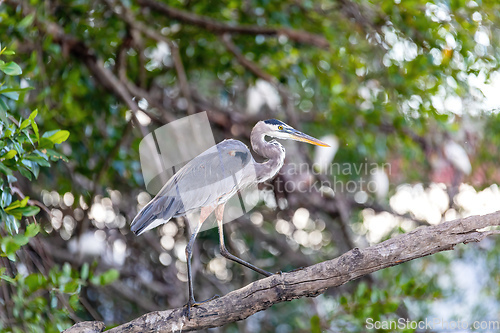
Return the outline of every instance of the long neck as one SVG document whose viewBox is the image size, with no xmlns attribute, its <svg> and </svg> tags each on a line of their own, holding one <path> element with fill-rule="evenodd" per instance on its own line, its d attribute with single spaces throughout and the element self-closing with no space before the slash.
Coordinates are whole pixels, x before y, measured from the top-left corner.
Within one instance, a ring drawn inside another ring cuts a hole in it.
<svg viewBox="0 0 500 333">
<path fill-rule="evenodd" d="M 285 156 L 285 149 L 280 143 L 274 140 L 267 142 L 264 137 L 264 133 L 260 131 L 256 126 L 252 131 L 250 139 L 253 150 L 260 155 L 268 159 L 268 160 L 262 163 L 255 163 L 255 169 L 258 183 L 263 182 L 275 176 L 283 165 Z"/>
</svg>

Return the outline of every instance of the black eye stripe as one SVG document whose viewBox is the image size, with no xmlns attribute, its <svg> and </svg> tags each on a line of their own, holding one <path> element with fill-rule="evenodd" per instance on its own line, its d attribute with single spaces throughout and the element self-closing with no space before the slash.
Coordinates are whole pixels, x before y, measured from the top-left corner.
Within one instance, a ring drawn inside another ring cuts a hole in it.
<svg viewBox="0 0 500 333">
<path fill-rule="evenodd" d="M 275 125 L 283 125 L 283 122 L 280 121 L 276 119 L 269 119 L 264 121 L 266 124 Z"/>
</svg>

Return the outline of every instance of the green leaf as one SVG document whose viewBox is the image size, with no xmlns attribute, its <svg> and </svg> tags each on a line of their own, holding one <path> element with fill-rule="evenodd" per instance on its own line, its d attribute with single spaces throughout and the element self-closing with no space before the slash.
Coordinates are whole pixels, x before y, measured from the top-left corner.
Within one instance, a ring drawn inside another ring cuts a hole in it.
<svg viewBox="0 0 500 333">
<path fill-rule="evenodd" d="M 101 275 L 101 283 L 102 285 L 106 285 L 111 283 L 118 279 L 120 274 L 118 270 L 116 269 L 110 269 Z"/>
<path fill-rule="evenodd" d="M 50 139 L 43 137 L 42 137 L 38 139 L 39 144 L 38 148 L 51 148 L 55 145 L 54 144 Z"/>
<path fill-rule="evenodd" d="M 25 197 L 20 203 L 20 205 L 21 207 L 25 207 L 29 199 L 29 196 L 25 196 Z"/>
<path fill-rule="evenodd" d="M 8 124 L 7 114 L 7 110 L 2 108 L 4 107 L 1 104 L 3 102 L 0 98 L 0 121 L 4 123 L 4 124 Z"/>
<path fill-rule="evenodd" d="M 38 164 L 32 161 L 25 159 L 20 162 L 36 177 L 34 178 L 38 178 L 39 172 L 40 169 Z"/>
<path fill-rule="evenodd" d="M 80 284 L 75 280 L 69 282 L 64 286 L 63 291 L 66 293 L 71 293 L 69 294 L 76 293 L 80 290 Z"/>
<path fill-rule="evenodd" d="M 22 92 L 31 90 L 35 89 L 33 87 L 17 88 L 9 87 L 11 88 L 7 88 L 0 90 L 0 94 L 3 94 L 11 92 Z"/>
<path fill-rule="evenodd" d="M 18 169 L 21 174 L 22 175 L 30 180 L 32 180 L 33 179 L 32 174 L 27 168 L 21 165 L 18 165 Z"/>
<path fill-rule="evenodd" d="M 52 131 L 44 133 L 42 137 L 46 138 L 55 144 L 59 144 L 65 141 L 66 141 L 70 134 L 69 131 L 65 130 L 54 130 L 56 131 Z"/>
<path fill-rule="evenodd" d="M 13 150 L 8 151 L 7 153 L 0 157 L 1 159 L 6 160 L 12 159 L 15 155 L 16 157 L 17 151 L 12 149 Z"/>
<path fill-rule="evenodd" d="M 15 241 L 14 237 L 9 237 L 7 238 L 3 238 L 1 243 L 0 245 L 0 249 L 2 253 L 2 256 L 6 256 L 10 258 L 8 259 L 14 258 L 15 260 L 15 253 L 20 247 L 20 245 Z"/>
<path fill-rule="evenodd" d="M 24 282 L 28 287 L 30 291 L 31 292 L 35 291 L 41 288 L 45 287 L 47 280 L 42 274 L 38 273 L 34 273 L 29 275 L 24 279 Z"/>
<path fill-rule="evenodd" d="M 8 191 L 4 190 L 2 191 L 0 198 L 0 204 L 2 207 L 6 207 L 10 205 L 12 201 L 12 196 Z"/>
<path fill-rule="evenodd" d="M 26 217 L 33 216 L 39 213 L 40 209 L 39 207 L 35 206 L 27 206 L 29 207 L 20 208 L 22 215 Z"/>
<path fill-rule="evenodd" d="M 99 285 L 104 285 L 102 286 L 109 284 L 118 279 L 120 274 L 118 270 L 114 269 L 111 269 L 99 275 L 96 275 L 91 278 L 91 282 L 94 284 Z"/>
<path fill-rule="evenodd" d="M 40 140 L 38 126 L 34 120 L 34 116 L 32 120 L 31 116 L 31 114 L 29 119 L 30 119 L 33 130 L 36 136 L 37 142 L 41 141 Z M 33 113 L 37 112 L 37 110 L 35 110 L 32 114 L 33 116 Z M 35 115 L 36 117 L 36 114 Z"/>
<path fill-rule="evenodd" d="M 25 128 L 30 125 L 30 121 L 31 122 L 29 119 L 25 119 L 21 124 L 19 128 L 21 130 Z"/>
<path fill-rule="evenodd" d="M 39 225 L 38 225 L 34 223 L 28 225 L 25 232 L 25 236 L 30 237 L 34 237 L 39 233 L 40 229 Z"/>
<path fill-rule="evenodd" d="M 16 101 L 19 99 L 19 93 L 17 92 L 8 92 L 0 91 L 0 94 L 6 96 L 6 97 Z"/>
<path fill-rule="evenodd" d="M 0 116 L 2 120 L 4 123 L 8 123 L 8 122 L 7 118 L 5 114 L 9 109 L 9 108 L 5 102 L 0 97 Z"/>
<path fill-rule="evenodd" d="M 15 218 L 15 219 L 20 220 L 22 218 L 22 214 L 21 209 L 23 208 L 14 208 L 5 212 L 7 213 Z"/>
<path fill-rule="evenodd" d="M 71 277 L 71 271 L 72 273 L 71 265 L 67 262 L 65 262 L 63 266 L 63 271 L 62 269 L 63 276 L 67 277 Z"/>
<path fill-rule="evenodd" d="M 53 161 L 56 161 L 60 159 L 66 162 L 68 162 L 69 161 L 65 155 L 58 153 L 58 152 L 51 149 L 44 149 L 43 152 L 50 156 Z"/>
<path fill-rule="evenodd" d="M 37 115 L 38 114 L 38 110 L 36 108 L 30 115 L 28 118 L 30 120 L 34 120 L 34 119 Z"/>
<path fill-rule="evenodd" d="M 6 74 L 12 76 L 14 76 L 22 74 L 22 71 L 21 67 L 14 62 L 11 61 L 11 62 L 0 64 L 0 70 L 2 71 Z"/>
<path fill-rule="evenodd" d="M 320 323 L 320 319 L 318 315 L 313 315 L 310 320 L 311 326 L 311 333 L 320 333 L 322 332 Z"/>
<path fill-rule="evenodd" d="M 7 230 L 8 230 L 10 234 L 17 234 L 19 230 L 19 227 L 16 219 L 11 215 L 9 215 L 2 211 L 6 216 L 4 220 L 6 221 Z M 15 261 L 15 257 L 13 260 L 10 256 L 9 259 Z"/>
<path fill-rule="evenodd" d="M 83 280 L 87 280 L 89 276 L 89 265 L 86 261 L 82 266 L 81 269 L 80 278 Z"/>
<path fill-rule="evenodd" d="M 16 244 L 20 246 L 19 247 L 26 245 L 29 241 L 30 238 L 20 234 L 15 236 L 14 235 L 13 239 Z"/>
<path fill-rule="evenodd" d="M 17 200 L 13 202 L 7 207 L 3 209 L 8 213 L 13 210 L 21 207 L 21 202 L 19 200 Z"/>
<path fill-rule="evenodd" d="M 34 14 L 30 14 L 26 16 L 18 23 L 17 22 L 17 27 L 18 29 L 22 28 L 26 28 L 32 25 L 32 24 L 34 20 Z"/>
<path fill-rule="evenodd" d="M 0 276 L 0 280 L 3 280 L 14 285 L 18 284 L 17 283 L 16 280 L 6 275 L 1 274 Z"/>
<path fill-rule="evenodd" d="M 12 170 L 8 168 L 1 162 L 0 163 L 0 171 L 8 176 L 12 176 Z"/>
<path fill-rule="evenodd" d="M 25 158 L 38 164 L 41 166 L 48 167 L 50 167 L 50 163 L 47 160 L 40 156 L 35 154 L 31 154 L 27 156 L 25 156 Z"/>
</svg>

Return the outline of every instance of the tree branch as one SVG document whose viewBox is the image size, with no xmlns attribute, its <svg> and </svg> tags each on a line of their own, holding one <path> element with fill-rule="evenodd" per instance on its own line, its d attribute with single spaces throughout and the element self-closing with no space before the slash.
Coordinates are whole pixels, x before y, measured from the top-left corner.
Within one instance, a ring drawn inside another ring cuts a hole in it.
<svg viewBox="0 0 500 333">
<path fill-rule="evenodd" d="M 281 98 L 287 118 L 289 124 L 298 129 L 298 121 L 294 107 L 292 94 L 282 85 L 281 85 L 277 79 L 263 70 L 254 62 L 246 58 L 238 48 L 232 41 L 230 33 L 222 36 L 222 41 L 229 52 L 231 52 L 242 66 L 258 77 L 268 82 L 276 88 Z"/>
<path fill-rule="evenodd" d="M 194 114 L 196 110 L 192 101 L 189 84 L 180 53 L 178 45 L 171 40 L 158 33 L 138 20 L 129 9 L 124 6 L 119 6 L 120 10 L 116 10 L 116 6 L 117 6 L 113 0 L 104 0 L 115 14 L 134 29 L 142 33 L 153 40 L 167 44 L 171 51 L 171 55 L 178 78 L 181 91 L 187 103 L 187 110 L 188 114 Z"/>
<path fill-rule="evenodd" d="M 314 297 L 322 293 L 328 288 L 336 287 L 379 270 L 443 251 L 451 250 L 459 243 L 479 242 L 487 236 L 500 233 L 499 229 L 484 228 L 500 226 L 500 211 L 487 215 L 475 216 L 442 223 L 435 226 L 421 227 L 409 233 L 398 236 L 376 245 L 363 249 L 355 248 L 337 258 L 290 272 L 278 274 L 259 280 L 219 298 L 192 309 L 193 318 L 189 320 L 184 316 L 183 308 L 148 313 L 128 323 L 116 327 L 106 332 L 112 333 L 137 332 L 184 332 L 220 326 L 244 319 L 275 304 L 303 297 Z M 65 332 L 83 332 L 70 329 Z M 87 332 L 102 332 L 96 330 Z"/>
<path fill-rule="evenodd" d="M 219 22 L 211 18 L 191 13 L 168 6 L 163 3 L 158 2 L 154 0 L 140 0 L 136 1 L 143 7 L 147 7 L 164 15 L 182 22 L 197 26 L 209 31 L 220 34 L 225 33 L 275 36 L 284 35 L 295 42 L 312 45 L 324 49 L 328 49 L 330 43 L 326 38 L 320 35 L 314 34 L 304 31 L 280 27 L 278 28 L 264 27 L 252 25 L 231 25 Z"/>
</svg>

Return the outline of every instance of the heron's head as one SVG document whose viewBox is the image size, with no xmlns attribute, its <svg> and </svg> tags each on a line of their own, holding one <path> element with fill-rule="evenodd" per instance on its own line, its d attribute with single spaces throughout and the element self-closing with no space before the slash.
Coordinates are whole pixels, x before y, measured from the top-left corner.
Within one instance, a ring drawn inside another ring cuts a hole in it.
<svg viewBox="0 0 500 333">
<path fill-rule="evenodd" d="M 261 132 L 265 135 L 276 138 L 281 139 L 289 139 L 297 141 L 306 142 L 315 145 L 326 147 L 330 147 L 329 145 L 319 140 L 301 132 L 281 121 L 276 119 L 270 119 L 261 121 L 257 124 L 261 128 Z"/>
</svg>

